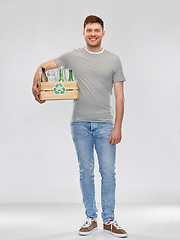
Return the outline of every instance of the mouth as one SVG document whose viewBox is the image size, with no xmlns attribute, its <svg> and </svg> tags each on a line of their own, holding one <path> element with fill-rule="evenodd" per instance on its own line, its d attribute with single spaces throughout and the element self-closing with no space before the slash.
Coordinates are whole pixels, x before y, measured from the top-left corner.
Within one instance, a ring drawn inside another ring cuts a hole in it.
<svg viewBox="0 0 180 240">
<path fill-rule="evenodd" d="M 90 41 L 95 42 L 97 39 L 98 38 L 89 38 Z"/>
</svg>

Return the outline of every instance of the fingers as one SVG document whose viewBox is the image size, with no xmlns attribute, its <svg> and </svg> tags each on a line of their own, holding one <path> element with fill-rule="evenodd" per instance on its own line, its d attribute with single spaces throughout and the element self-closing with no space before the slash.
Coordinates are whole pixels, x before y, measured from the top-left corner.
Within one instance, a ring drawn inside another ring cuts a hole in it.
<svg viewBox="0 0 180 240">
<path fill-rule="evenodd" d="M 34 87 L 32 88 L 32 92 L 35 98 L 37 98 L 35 97 L 39 95 L 39 91 L 38 88 Z"/>
<path fill-rule="evenodd" d="M 113 139 L 109 142 L 113 145 L 117 145 L 116 144 L 120 143 L 121 139 Z"/>
<path fill-rule="evenodd" d="M 32 92 L 34 96 L 36 101 L 40 101 L 39 96 L 39 91 L 37 87 L 35 86 L 33 86 L 32 91 Z"/>
<path fill-rule="evenodd" d="M 110 144 L 112 140 L 111 134 L 110 133 L 109 142 Z"/>
<path fill-rule="evenodd" d="M 37 101 L 41 104 L 47 102 L 44 100 L 40 100 L 40 96 L 39 89 L 35 86 L 33 86 L 32 91 L 36 101 Z"/>
<path fill-rule="evenodd" d="M 109 143 L 112 143 L 110 144 L 115 145 L 121 142 L 122 137 L 120 136 L 114 136 L 111 134 L 109 139 Z"/>
</svg>

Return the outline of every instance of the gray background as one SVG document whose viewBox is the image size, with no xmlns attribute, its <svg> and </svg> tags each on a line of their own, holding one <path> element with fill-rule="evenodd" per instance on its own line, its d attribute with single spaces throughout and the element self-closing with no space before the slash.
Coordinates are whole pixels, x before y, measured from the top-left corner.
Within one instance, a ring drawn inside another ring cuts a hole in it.
<svg viewBox="0 0 180 240">
<path fill-rule="evenodd" d="M 116 202 L 178 202 L 180 195 L 179 181 L 180 155 L 179 147 L 180 139 L 179 111 L 180 107 L 179 97 L 180 87 L 179 59 L 180 53 L 180 1 L 176 0 L 94 0 L 87 2 L 83 0 L 66 1 L 56 0 L 49 1 L 45 0 L 1 0 L 0 29 L 0 41 L 1 91 L 0 98 L 1 116 L 0 187 L 0 202 L 81 202 L 78 167 L 75 151 L 71 138 L 69 125 L 72 109 L 72 101 L 61 101 L 47 102 L 43 105 L 38 104 L 34 99 L 31 92 L 33 75 L 38 65 L 75 48 L 84 47 L 85 43 L 82 33 L 84 19 L 87 15 L 94 14 L 99 16 L 104 20 L 106 33 L 103 42 L 103 47 L 119 56 L 122 62 L 125 76 L 127 80 L 125 84 L 125 112 L 123 124 L 123 139 L 117 148 L 117 185 Z M 96 191 L 97 201 L 100 201 L 100 178 L 96 162 Z"/>
</svg>

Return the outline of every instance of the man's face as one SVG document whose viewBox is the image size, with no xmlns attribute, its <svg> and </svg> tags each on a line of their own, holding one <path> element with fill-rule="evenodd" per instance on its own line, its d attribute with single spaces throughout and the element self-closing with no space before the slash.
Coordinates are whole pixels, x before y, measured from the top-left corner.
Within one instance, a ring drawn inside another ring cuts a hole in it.
<svg viewBox="0 0 180 240">
<path fill-rule="evenodd" d="M 93 47 L 97 47 L 101 45 L 101 43 L 102 39 L 105 34 L 105 31 L 102 31 L 102 27 L 101 24 L 97 23 L 88 23 L 85 28 L 83 32 L 83 34 L 85 38 L 85 40 L 88 46 Z"/>
</svg>

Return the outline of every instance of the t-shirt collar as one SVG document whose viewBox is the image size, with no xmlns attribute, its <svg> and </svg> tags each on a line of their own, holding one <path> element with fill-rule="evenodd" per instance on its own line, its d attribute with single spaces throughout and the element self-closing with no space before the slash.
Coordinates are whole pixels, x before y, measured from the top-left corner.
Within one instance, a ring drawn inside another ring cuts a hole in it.
<svg viewBox="0 0 180 240">
<path fill-rule="evenodd" d="M 99 54 L 103 52 L 104 51 L 104 47 L 102 50 L 103 51 L 97 52 L 91 52 L 88 50 L 87 50 L 86 46 L 85 49 L 88 53 L 93 54 Z"/>
</svg>

